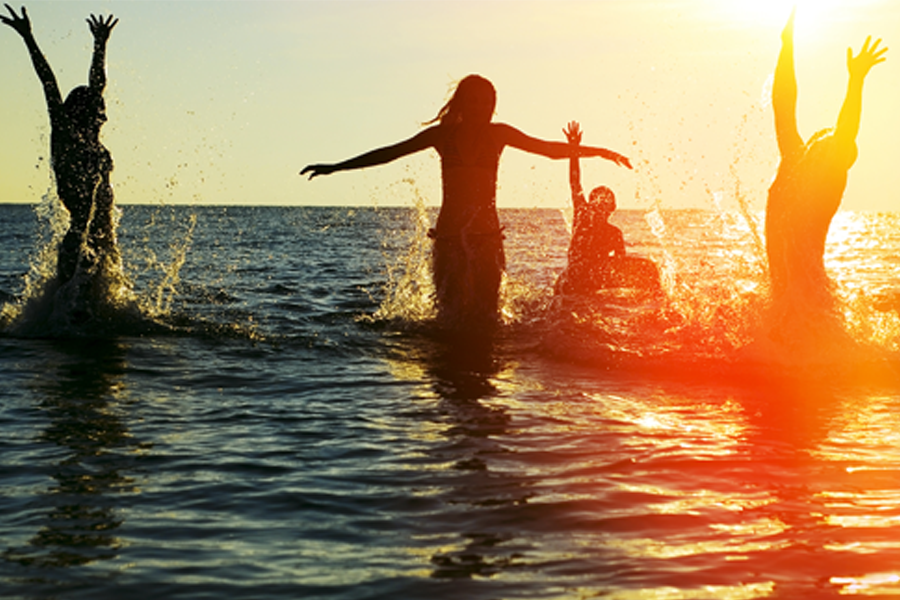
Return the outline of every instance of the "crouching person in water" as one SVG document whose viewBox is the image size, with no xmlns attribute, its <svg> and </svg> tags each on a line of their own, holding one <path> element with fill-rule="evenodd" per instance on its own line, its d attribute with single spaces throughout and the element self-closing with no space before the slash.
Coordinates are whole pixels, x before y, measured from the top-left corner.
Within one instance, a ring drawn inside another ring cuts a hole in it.
<svg viewBox="0 0 900 600">
<path fill-rule="evenodd" d="M 384 164 L 405 156 L 431 148 L 436 150 L 441 160 L 443 198 L 436 224 L 430 235 L 433 240 L 433 274 L 439 323 L 453 330 L 471 330 L 495 325 L 498 316 L 500 283 L 505 266 L 501 227 L 496 207 L 496 189 L 499 159 L 506 146 L 554 159 L 598 156 L 630 168 L 629 159 L 612 151 L 597 147 L 579 146 L 534 138 L 509 125 L 492 122 L 496 101 L 495 89 L 491 82 L 479 75 L 469 75 L 460 82 L 451 98 L 432 121 L 426 124 L 431 126 L 405 141 L 371 151 L 351 159 L 334 164 L 316 164 L 305 167 L 301 172 L 311 178 L 336 172 Z"/>
<path fill-rule="evenodd" d="M 655 264 L 646 259 L 626 255 L 624 237 L 621 230 L 608 222 L 616 207 L 616 199 L 612 190 L 604 186 L 599 186 L 591 191 L 589 199 L 585 199 L 581 182 L 580 162 L 576 153 L 570 158 L 570 184 L 573 207 L 572 235 L 568 251 L 568 265 L 557 281 L 554 289 L 557 294 L 574 295 L 588 295 L 604 289 L 615 288 L 636 288 L 648 291 L 660 291 L 659 274 Z M 570 145 L 577 148 L 581 145 L 582 132 L 578 123 L 573 121 L 563 130 Z"/>
<path fill-rule="evenodd" d="M 59 248 L 57 274 L 60 285 L 67 284 L 79 269 L 93 276 L 107 264 L 119 264 L 121 260 L 116 242 L 114 198 L 110 180 L 113 163 L 110 153 L 99 140 L 100 129 L 106 120 L 103 92 L 106 86 L 105 59 L 107 41 L 118 20 L 110 16 L 106 18 L 91 15 L 87 22 L 95 41 L 89 75 L 89 85 L 75 87 L 63 102 L 54 73 L 35 41 L 26 9 L 22 7 L 20 16 L 9 5 L 5 5 L 10 16 L 0 16 L 0 20 L 21 35 L 29 52 L 35 70 L 43 86 L 51 124 L 51 161 L 59 197 L 70 216 L 69 228 Z"/>
<path fill-rule="evenodd" d="M 820 338 L 829 322 L 834 329 L 838 327 L 837 309 L 830 280 L 825 272 L 823 255 L 830 224 L 840 205 L 847 182 L 849 170 L 856 160 L 858 151 L 856 141 L 861 119 L 863 83 L 871 68 L 885 60 L 886 48 L 879 48 L 880 41 L 866 40 L 858 55 L 854 56 L 851 48 L 847 50 L 848 88 L 834 128 L 818 132 L 805 143 L 798 132 L 796 110 L 798 92 L 794 63 L 793 40 L 794 16 L 793 12 L 782 34 L 782 47 L 777 61 L 772 89 L 772 102 L 777 140 L 781 158 L 775 178 L 769 189 L 765 224 L 773 309 L 773 335 L 784 339 Z"/>
</svg>

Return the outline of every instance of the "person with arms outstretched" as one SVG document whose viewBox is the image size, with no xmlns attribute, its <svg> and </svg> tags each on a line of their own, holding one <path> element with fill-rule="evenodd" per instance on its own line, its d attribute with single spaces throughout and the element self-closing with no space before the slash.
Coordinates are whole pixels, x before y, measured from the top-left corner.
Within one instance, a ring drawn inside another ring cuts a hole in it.
<svg viewBox="0 0 900 600">
<path fill-rule="evenodd" d="M 871 68 L 884 61 L 887 48 L 880 48 L 881 39 L 873 42 L 868 38 L 856 56 L 850 48 L 846 51 L 849 80 L 846 95 L 834 129 L 821 130 L 804 143 L 797 128 L 796 109 L 798 92 L 794 64 L 793 34 L 795 13 L 792 13 L 782 33 L 782 47 L 777 61 L 772 89 L 772 100 L 777 141 L 781 159 L 775 178 L 769 190 L 766 211 L 766 245 L 773 305 L 781 312 L 790 316 L 801 306 L 806 311 L 830 312 L 834 310 L 832 287 L 824 268 L 824 247 L 830 224 L 840 205 L 847 182 L 849 170 L 856 160 L 858 152 L 856 142 L 861 120 L 863 83 Z"/>
<path fill-rule="evenodd" d="M 51 124 L 51 163 L 55 177 L 58 196 L 69 213 L 70 224 L 58 250 L 57 278 L 63 285 L 75 276 L 77 269 L 93 275 L 106 261 L 120 262 L 115 231 L 115 208 L 110 176 L 113 166 L 111 155 L 99 140 L 100 130 L 107 118 L 103 94 L 106 84 L 105 60 L 107 40 L 118 21 L 111 16 L 105 18 L 92 15 L 87 21 L 94 40 L 93 56 L 90 68 L 88 85 L 74 88 L 63 102 L 54 73 L 34 38 L 26 9 L 22 7 L 20 16 L 7 4 L 8 16 L 0 15 L 0 21 L 14 29 L 23 39 L 44 92 Z"/>
<path fill-rule="evenodd" d="M 616 209 L 616 198 L 612 190 L 605 186 L 598 186 L 591 191 L 589 199 L 585 198 L 581 181 L 580 159 L 577 151 L 570 155 L 569 178 L 573 209 L 572 233 L 568 251 L 568 265 L 555 284 L 554 291 L 558 294 L 591 294 L 599 290 L 617 287 L 636 287 L 656 290 L 660 287 L 658 271 L 652 262 L 638 257 L 626 257 L 625 241 L 622 231 L 610 223 L 609 219 Z M 569 146 L 580 147 L 583 133 L 578 122 L 572 121 L 563 130 Z"/>
<path fill-rule="evenodd" d="M 374 150 L 339 163 L 309 165 L 300 172 L 312 178 L 340 171 L 376 166 L 431 148 L 437 151 L 441 160 L 443 198 L 436 224 L 431 233 L 434 242 L 432 267 L 439 321 L 452 327 L 495 324 L 498 314 L 499 290 L 505 265 L 502 231 L 496 207 L 496 190 L 499 159 L 506 146 L 554 159 L 568 158 L 574 154 L 584 157 L 601 157 L 631 169 L 630 161 L 620 154 L 599 147 L 579 146 L 534 138 L 509 125 L 492 121 L 497 95 L 492 82 L 478 75 L 470 75 L 461 80 L 450 99 L 423 131 L 404 141 Z"/>
</svg>

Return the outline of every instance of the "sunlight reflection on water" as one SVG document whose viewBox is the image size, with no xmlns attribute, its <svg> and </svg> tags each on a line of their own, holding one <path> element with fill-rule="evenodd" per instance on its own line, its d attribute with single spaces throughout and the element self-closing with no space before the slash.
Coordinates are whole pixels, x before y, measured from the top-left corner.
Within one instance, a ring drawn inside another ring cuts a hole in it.
<svg viewBox="0 0 900 600">
<path fill-rule="evenodd" d="M 408 261 L 419 280 L 428 244 L 407 251 L 422 222 L 420 211 L 201 209 L 173 305 L 188 325 L 258 322 L 257 338 L 227 336 L 222 329 L 198 327 L 167 336 L 128 336 L 100 346 L 1 338 L 4 491 L 0 519 L 8 536 L 0 577 L 24 597 L 49 597 L 95 585 L 91 599 L 136 596 L 152 585 L 160 597 L 358 598 L 363 595 L 404 598 L 613 598 L 628 600 L 789 598 L 900 594 L 900 388 L 894 367 L 896 309 L 863 291 L 896 288 L 897 217 L 842 216 L 828 265 L 843 290 L 861 290 L 848 307 L 852 332 L 888 354 L 878 379 L 837 352 L 829 364 L 804 370 L 744 364 L 727 353 L 749 337 L 757 298 L 765 292 L 754 241 L 738 215 L 660 211 L 667 238 L 656 238 L 640 212 L 618 215 L 634 251 L 657 259 L 666 250 L 677 267 L 669 300 L 646 301 L 613 311 L 584 302 L 554 302 L 548 289 L 565 260 L 564 221 L 555 211 L 505 211 L 514 311 L 493 348 L 451 349 L 410 323 L 371 318 Z M 391 259 L 395 280 L 378 269 Z M 238 259 L 222 264 L 233 244 Z M 174 244 L 160 238 L 160 256 Z"/>
</svg>

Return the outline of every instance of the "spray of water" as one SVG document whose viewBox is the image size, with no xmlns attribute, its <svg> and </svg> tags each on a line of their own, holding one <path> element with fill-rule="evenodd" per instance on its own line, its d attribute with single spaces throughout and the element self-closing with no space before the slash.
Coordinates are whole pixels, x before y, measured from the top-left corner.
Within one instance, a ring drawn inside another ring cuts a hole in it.
<svg viewBox="0 0 900 600">
<path fill-rule="evenodd" d="M 173 246 L 173 260 L 168 264 L 161 263 L 148 248 L 148 264 L 163 275 L 142 293 L 136 292 L 132 279 L 126 271 L 118 247 L 97 259 L 95 264 L 85 267 L 80 265 L 72 279 L 61 284 L 56 275 L 58 247 L 68 227 L 68 215 L 54 194 L 46 194 L 35 210 L 40 226 L 29 270 L 24 279 L 24 289 L 18 300 L 0 307 L 0 331 L 7 335 L 27 337 L 92 337 L 158 331 L 167 328 L 158 318 L 169 312 L 179 277 L 179 271 L 185 260 L 196 218 L 192 216 L 190 228 L 185 238 Z M 112 227 L 118 228 L 117 215 Z M 83 247 L 82 252 L 91 252 Z"/>
<path fill-rule="evenodd" d="M 159 317 L 169 313 L 171 309 L 173 300 L 177 292 L 176 287 L 180 280 L 180 271 L 185 262 L 197 221 L 196 214 L 190 214 L 188 230 L 183 239 L 175 243 L 172 247 L 172 260 L 168 263 L 162 262 L 152 250 L 146 250 L 146 262 L 149 269 L 160 273 L 161 277 L 155 284 L 150 286 L 149 301 L 142 303 L 147 313 L 154 317 Z"/>
<path fill-rule="evenodd" d="M 422 194 L 413 178 L 405 178 L 396 184 L 400 189 L 392 190 L 392 198 L 410 197 L 412 205 L 410 222 L 399 228 L 391 228 L 383 233 L 385 281 L 379 306 L 371 319 L 375 321 L 392 322 L 403 327 L 416 327 L 434 324 L 437 314 L 431 265 L 433 243 L 428 234 L 434 212 L 427 207 Z M 539 284 L 524 276 L 511 276 L 505 272 L 500 287 L 500 319 L 508 326 L 535 319 L 546 305 L 549 294 L 549 286 Z M 398 253 L 396 247 L 402 248 Z"/>
<path fill-rule="evenodd" d="M 386 238 L 383 242 L 385 259 L 385 273 L 386 279 L 383 292 L 383 299 L 372 318 L 377 321 L 388 321 L 400 323 L 419 324 L 433 320 L 437 314 L 434 304 L 434 288 L 431 276 L 431 243 L 427 235 L 430 224 L 429 212 L 414 180 L 407 178 L 399 183 L 411 190 L 413 200 L 412 225 L 403 239 L 398 240 L 396 231 L 385 232 Z M 406 249 L 400 252 L 400 256 L 397 260 L 386 251 L 388 242 L 404 244 Z"/>
<path fill-rule="evenodd" d="M 647 295 L 635 290 L 607 290 L 588 297 L 553 297 L 552 284 L 538 266 L 549 259 L 541 253 L 539 232 L 519 231 L 527 240 L 516 241 L 516 261 L 529 263 L 529 269 L 514 268 L 503 284 L 501 302 L 504 323 L 513 331 L 524 331 L 530 338 L 541 337 L 545 348 L 564 357 L 591 361 L 652 360 L 713 361 L 714 365 L 764 363 L 789 370 L 844 361 L 858 365 L 871 362 L 870 346 L 896 351 L 900 332 L 900 301 L 881 298 L 880 305 L 871 299 L 871 287 L 853 292 L 839 279 L 835 290 L 841 311 L 836 320 L 816 312 L 804 298 L 794 299 L 798 313 L 788 321 L 771 306 L 761 211 L 738 181 L 739 167 L 732 170 L 735 183 L 726 191 L 709 191 L 710 211 L 666 211 L 659 200 L 644 215 L 653 239 L 653 256 L 660 268 L 664 295 Z M 406 181 L 415 199 L 411 222 L 402 235 L 391 231 L 386 238 L 392 243 L 403 244 L 403 252 L 385 255 L 387 283 L 375 319 L 418 325 L 431 321 L 435 316 L 430 270 L 429 212 L 412 181 Z M 846 267 L 853 272 L 848 281 L 859 279 L 859 262 L 854 258 Z"/>
</svg>

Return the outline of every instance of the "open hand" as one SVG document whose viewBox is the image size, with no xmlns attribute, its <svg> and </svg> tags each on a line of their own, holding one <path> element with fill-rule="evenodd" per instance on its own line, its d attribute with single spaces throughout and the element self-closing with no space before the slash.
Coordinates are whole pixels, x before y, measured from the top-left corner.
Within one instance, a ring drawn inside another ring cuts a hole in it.
<svg viewBox="0 0 900 600">
<path fill-rule="evenodd" d="M 11 27 L 23 37 L 27 37 L 31 36 L 31 25 L 25 7 L 21 7 L 22 16 L 21 17 L 17 15 L 14 9 L 9 4 L 4 4 L 4 5 L 11 15 L 9 18 L 0 14 L 0 21 Z"/>
<path fill-rule="evenodd" d="M 582 137 L 582 132 L 579 123 L 575 121 L 571 121 L 563 131 L 569 144 L 580 145 Z"/>
<path fill-rule="evenodd" d="M 96 41 L 105 43 L 108 39 L 112 30 L 118 22 L 118 19 L 116 19 L 111 15 L 105 18 L 101 15 L 99 18 L 92 14 L 87 20 L 90 30 Z"/>
<path fill-rule="evenodd" d="M 871 35 L 866 40 L 860 52 L 857 56 L 853 56 L 852 48 L 848 48 L 847 53 L 847 65 L 851 76 L 865 77 L 873 66 L 886 60 L 885 54 L 889 48 L 879 48 L 882 39 L 877 40 L 871 45 Z"/>
</svg>

